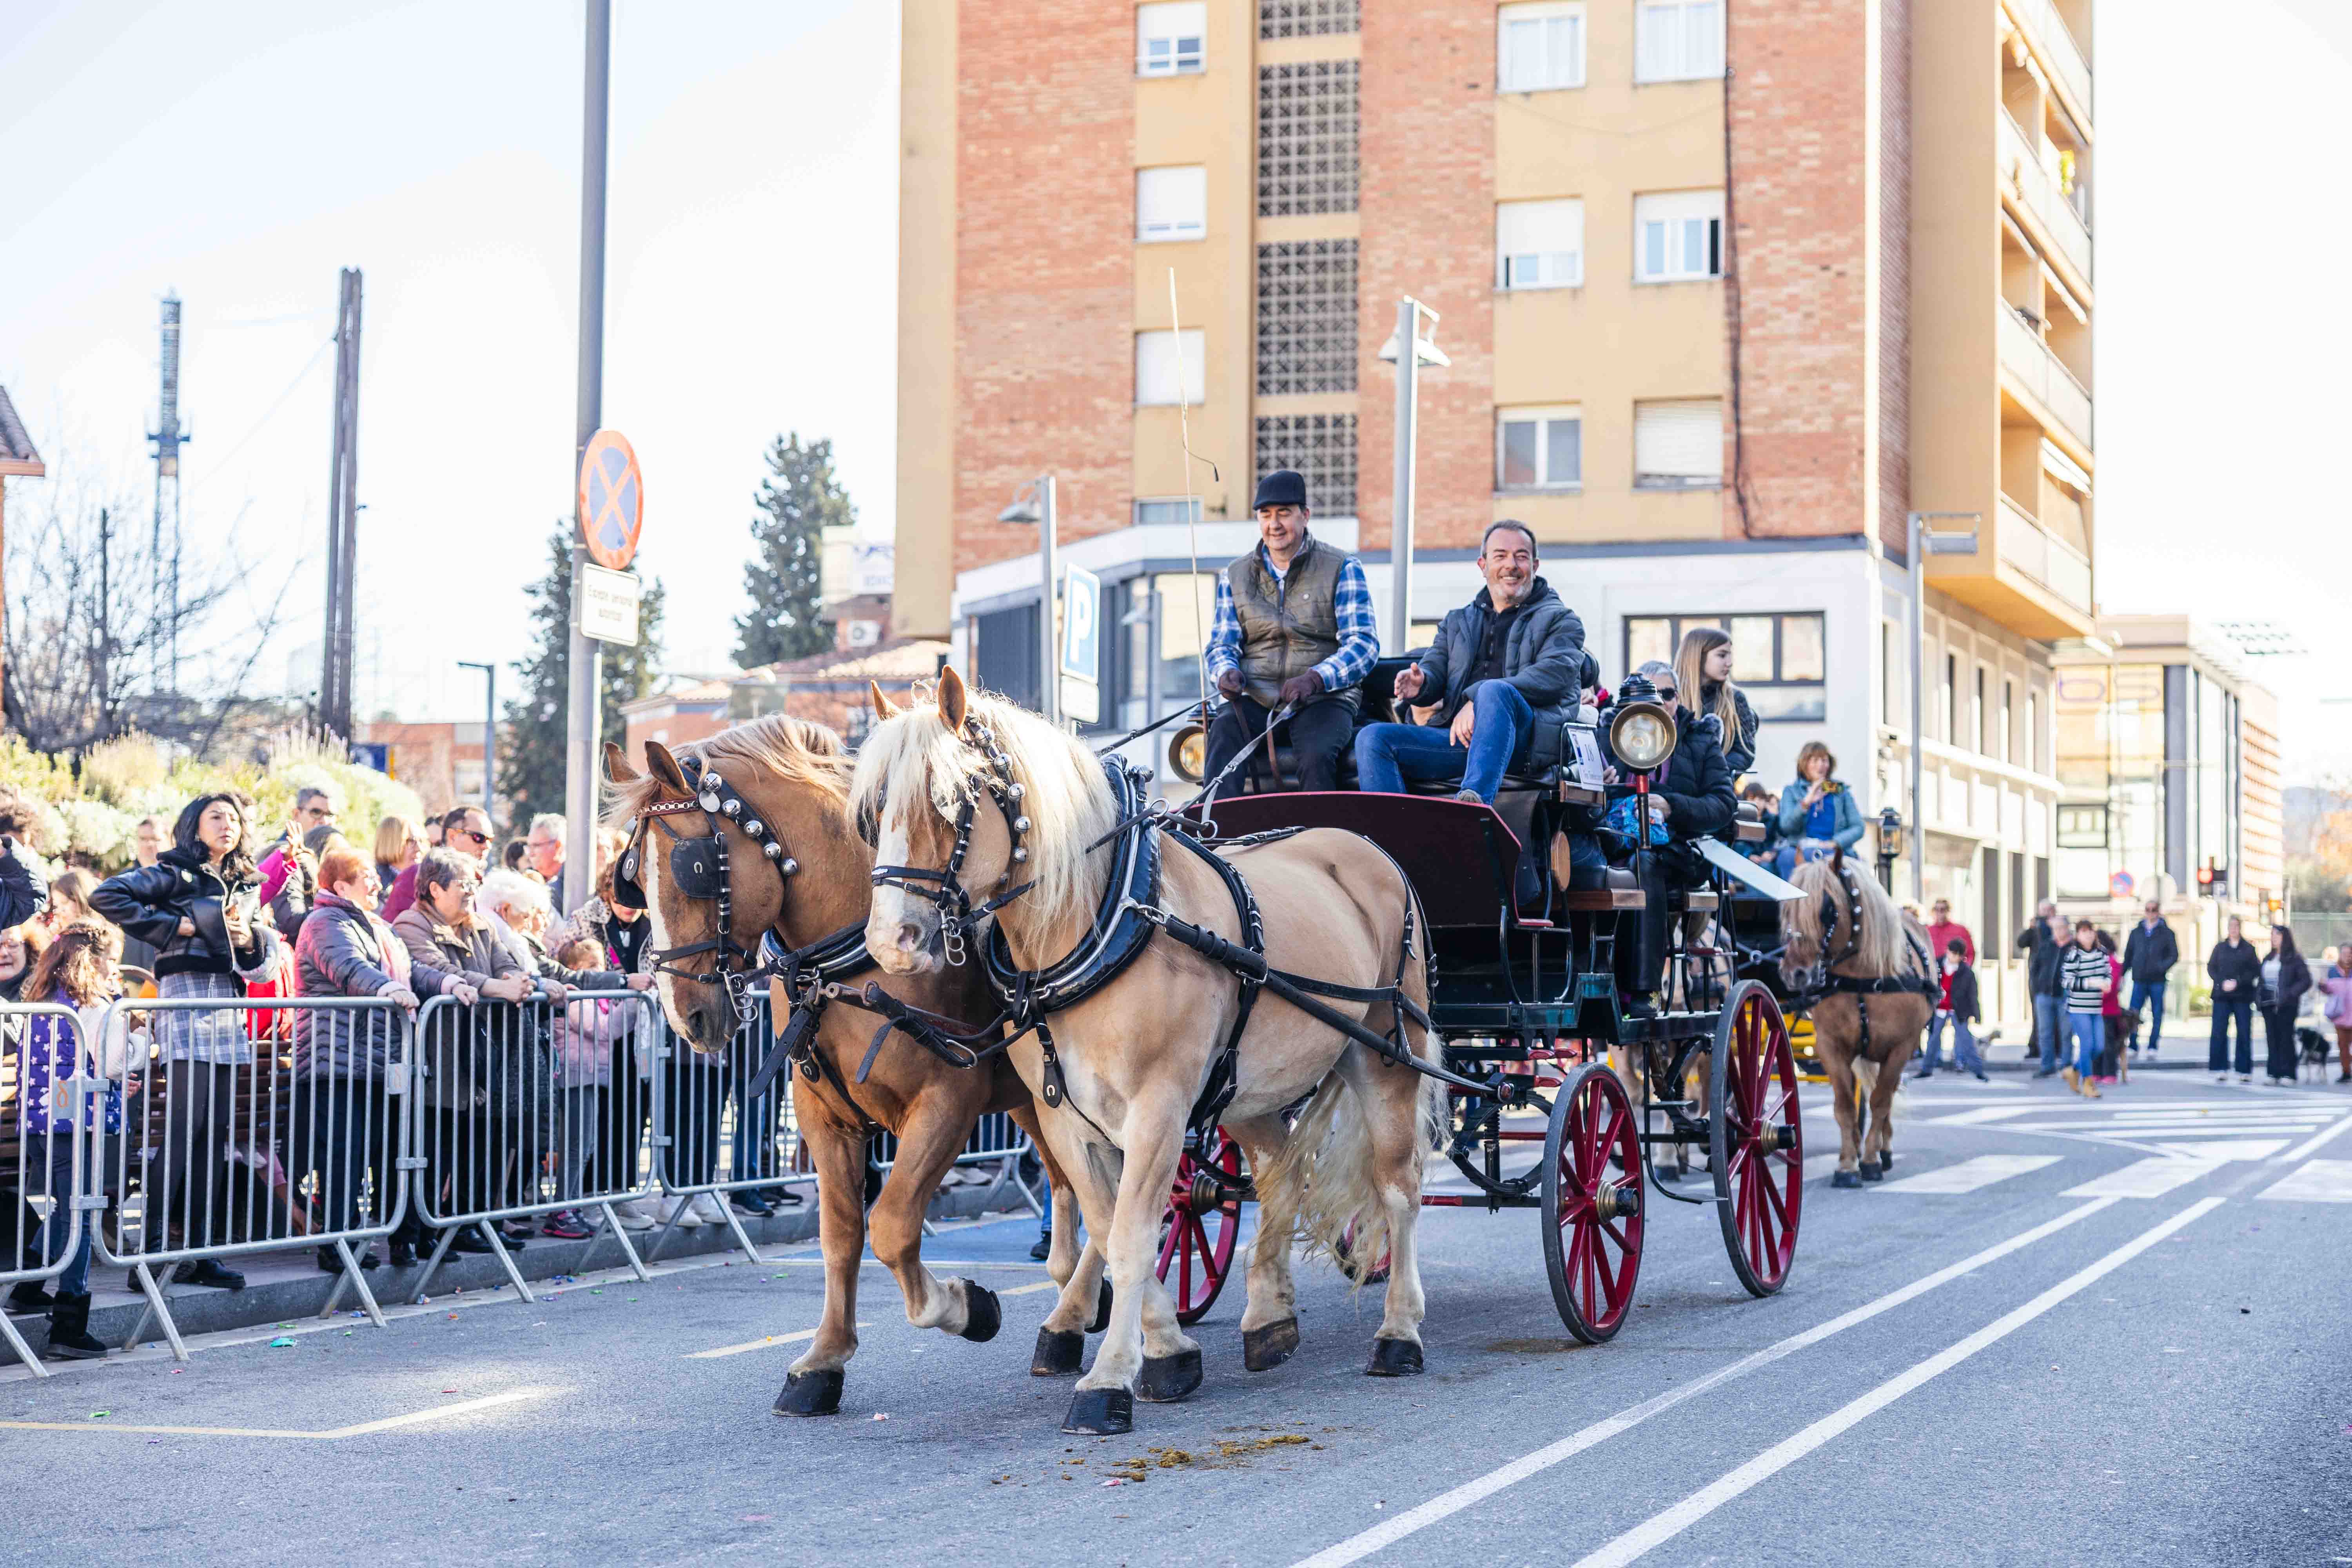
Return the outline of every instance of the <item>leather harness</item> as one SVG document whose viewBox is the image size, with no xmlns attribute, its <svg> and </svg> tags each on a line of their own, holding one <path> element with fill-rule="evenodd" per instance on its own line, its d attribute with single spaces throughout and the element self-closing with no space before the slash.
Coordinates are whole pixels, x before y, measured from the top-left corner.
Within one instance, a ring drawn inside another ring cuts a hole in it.
<svg viewBox="0 0 2352 1568">
<path fill-rule="evenodd" d="M 1841 860 L 1833 867 L 1844 885 L 1853 913 L 1846 950 L 1833 958 L 1829 955 L 1842 921 L 1837 904 L 1825 889 L 1820 896 L 1820 913 L 1823 928 L 1821 994 L 1850 994 L 1855 996 L 1858 1022 L 1858 1053 L 1865 1059 L 1872 1059 L 1872 1033 L 1867 997 L 1881 994 L 1925 994 L 1931 1004 L 1937 998 L 1932 962 L 1917 939 L 1905 927 L 1904 933 L 1907 944 L 1921 963 L 1923 978 L 1904 975 L 1867 976 L 1843 975 L 1834 973 L 1834 965 L 1848 961 L 1859 952 L 1863 941 L 1860 914 L 1863 901 L 1853 868 Z"/>
</svg>

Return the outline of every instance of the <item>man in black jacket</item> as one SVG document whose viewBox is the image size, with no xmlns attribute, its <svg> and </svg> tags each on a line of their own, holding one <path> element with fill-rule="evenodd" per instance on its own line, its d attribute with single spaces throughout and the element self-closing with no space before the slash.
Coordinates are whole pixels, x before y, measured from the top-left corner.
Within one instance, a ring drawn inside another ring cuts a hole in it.
<svg viewBox="0 0 2352 1568">
<path fill-rule="evenodd" d="M 2168 973 L 2179 961 L 2176 935 L 2162 919 L 2160 904 L 2152 900 L 2145 905 L 2143 921 L 2128 933 L 2123 960 L 2125 971 L 2133 986 L 2129 1007 L 2135 1019 L 2128 1049 L 2137 1055 L 2139 1046 L 2137 1019 L 2146 1019 L 2148 1028 L 2148 1053 L 2152 1059 L 2158 1047 Z"/>
<path fill-rule="evenodd" d="M 2208 1067 L 2219 1081 L 2232 1067 L 2227 1043 L 2229 1022 L 2234 1017 L 2237 1031 L 2234 1067 L 2242 1081 L 2252 1082 L 2252 1006 L 2261 978 L 2262 956 L 2243 937 L 2239 918 L 2228 920 L 2225 937 L 2210 952 L 2208 968 L 2212 984 L 2212 1021 Z"/>
<path fill-rule="evenodd" d="M 2060 927 L 2055 904 L 2045 900 L 2038 905 L 2034 921 L 2017 935 L 2016 951 L 2029 954 L 2029 989 L 2033 1013 L 2035 1040 L 2029 1047 L 2029 1059 L 2032 1059 L 2038 1047 L 2037 1078 L 2055 1076 L 2066 1030 L 2064 1012 Z"/>
<path fill-rule="evenodd" d="M 20 854 L 20 846 L 26 846 L 34 825 L 32 810 L 20 795 L 0 799 L 0 931 L 10 930 L 45 911 L 48 901 L 47 880 L 37 856 L 26 847 Z"/>
</svg>

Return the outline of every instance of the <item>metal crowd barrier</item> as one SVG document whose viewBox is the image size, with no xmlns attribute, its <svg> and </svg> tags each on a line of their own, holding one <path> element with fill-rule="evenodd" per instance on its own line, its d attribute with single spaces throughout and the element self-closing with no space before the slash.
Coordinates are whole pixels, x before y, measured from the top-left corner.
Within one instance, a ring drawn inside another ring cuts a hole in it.
<svg viewBox="0 0 2352 1568">
<path fill-rule="evenodd" d="M 461 1230 L 475 1228 L 524 1300 L 536 1299 L 511 1257 L 497 1222 L 569 1209 L 598 1212 L 640 1280 L 650 1278 L 614 1205 L 652 1196 L 655 1175 L 645 1145 L 662 1143 L 667 1100 L 659 1065 L 644 1083 L 621 1063 L 623 1040 L 658 1058 L 665 1033 L 658 1004 L 651 991 L 575 993 L 561 1007 L 541 996 L 513 1003 L 485 1000 L 467 1008 L 444 996 L 427 1002 L 419 1016 L 414 1154 L 417 1218 L 440 1235 L 414 1292 L 419 1302 Z"/>
<path fill-rule="evenodd" d="M 1010 1185 L 1032 1215 L 1042 1216 L 1045 1209 L 1039 1191 L 1020 1172 L 1024 1162 L 1035 1162 L 1039 1168 L 1037 1181 L 1044 1182 L 1043 1168 L 1031 1140 L 1007 1112 L 992 1112 L 981 1117 L 965 1148 L 953 1163 L 955 1170 L 993 1164 L 995 1173 L 982 1199 L 983 1209 L 994 1204 Z M 877 1133 L 868 1148 L 868 1165 L 882 1178 L 895 1168 L 898 1139 L 888 1132 Z M 935 1236 L 939 1232 L 927 1216 L 922 1225 L 925 1236 Z"/>
<path fill-rule="evenodd" d="M 769 999 L 760 994 L 751 1016 L 739 1025 L 723 1051 L 705 1054 L 674 1034 L 664 1017 L 656 1056 L 667 1092 L 668 1125 L 655 1141 L 661 1148 L 663 1189 L 681 1199 L 650 1246 L 646 1256 L 656 1258 L 686 1218 L 687 1205 L 708 1194 L 740 1247 L 753 1261 L 764 1261 L 734 1208 L 729 1194 L 771 1190 L 815 1181 L 814 1172 L 800 1169 L 798 1131 L 790 1094 L 791 1068 L 780 1069 L 764 1093 L 747 1106 L 742 1094 L 763 1062 L 774 1038 Z"/>
<path fill-rule="evenodd" d="M 0 1268 L 0 1287 L 52 1280 L 65 1273 L 83 1240 L 88 1209 L 106 1200 L 88 1195 L 96 1184 L 89 1178 L 90 1156 L 102 1137 L 84 1134 L 94 1099 L 101 1105 L 108 1080 L 96 1075 L 75 1010 L 58 1004 L 15 1004 L 0 1007 L 0 1156 L 15 1175 L 7 1250 Z M 37 1377 L 49 1374 L 4 1310 L 0 1312 L 0 1335 Z M 35 1019 L 48 1021 L 37 1032 Z"/>
</svg>

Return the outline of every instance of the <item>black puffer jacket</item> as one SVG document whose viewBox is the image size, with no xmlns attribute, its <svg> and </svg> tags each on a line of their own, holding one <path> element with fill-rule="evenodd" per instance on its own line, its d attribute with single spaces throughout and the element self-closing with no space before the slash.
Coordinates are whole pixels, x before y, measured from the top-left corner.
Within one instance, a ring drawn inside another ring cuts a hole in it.
<svg viewBox="0 0 2352 1568">
<path fill-rule="evenodd" d="M 1755 744 L 1759 728 L 1759 719 L 1745 693 L 1735 685 L 1732 691 L 1738 734 L 1725 737 L 1726 760 L 1735 778 L 1753 769 L 1755 759 Z M 1715 682 L 1703 685 L 1696 706 L 1700 711 L 1712 713 L 1719 688 Z"/>
<path fill-rule="evenodd" d="M 1575 716 L 1583 687 L 1591 683 L 1598 668 L 1584 649 L 1584 630 L 1579 616 L 1538 576 L 1510 627 L 1502 662 L 1504 679 L 1525 698 L 1536 716 L 1524 763 L 1531 771 L 1549 767 L 1560 759 L 1563 728 Z M 1489 592 L 1483 587 L 1470 604 L 1446 614 L 1434 643 L 1418 663 L 1424 681 L 1415 705 L 1437 704 L 1433 725 L 1446 727 L 1471 695 L 1496 615 Z"/>
<path fill-rule="evenodd" d="M 258 879 L 229 882 L 200 852 L 174 847 L 165 850 L 152 867 L 136 868 L 108 879 L 91 893 L 92 910 L 156 949 L 154 971 L 159 979 L 177 973 L 201 973 L 249 974 L 262 972 L 278 935 L 257 919 L 260 906 Z M 247 946 L 232 949 L 226 919 L 231 909 L 241 911 L 248 936 Z M 178 928 L 183 918 L 194 924 L 194 935 L 183 937 Z"/>
<path fill-rule="evenodd" d="M 1713 717 L 1676 708 L 1677 745 L 1663 769 L 1653 772 L 1649 794 L 1667 803 L 1667 829 L 1677 838 L 1688 839 L 1716 835 L 1729 826 L 1736 815 L 1738 803 L 1719 738 L 1721 727 Z M 1607 789 L 1612 803 L 1634 794 L 1631 770 L 1617 758 L 1609 743 L 1606 714 L 1599 735 L 1604 761 L 1620 774 L 1619 782 Z M 1606 807 L 1582 807 L 1587 826 L 1597 828 L 1606 817 Z"/>
</svg>

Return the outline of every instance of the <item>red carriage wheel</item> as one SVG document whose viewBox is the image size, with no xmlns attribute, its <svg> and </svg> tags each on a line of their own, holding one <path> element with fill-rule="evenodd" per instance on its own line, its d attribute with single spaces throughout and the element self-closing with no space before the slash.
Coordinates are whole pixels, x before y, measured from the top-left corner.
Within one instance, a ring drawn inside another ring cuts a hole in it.
<svg viewBox="0 0 2352 1568">
<path fill-rule="evenodd" d="M 1803 1184 L 1802 1129 L 1796 1061 L 1785 1020 L 1769 991 L 1755 981 L 1735 986 L 1719 1018 L 1710 1071 L 1710 1165 L 1716 1184 L 1718 1216 L 1732 1267 L 1748 1291 L 1759 1297 L 1777 1292 L 1787 1278 L 1797 1239 Z"/>
<path fill-rule="evenodd" d="M 1642 1151 L 1637 1120 L 1621 1080 L 1605 1065 L 1593 1062 L 1572 1072 L 1552 1105 L 1542 1169 L 1543 1247 L 1556 1308 L 1573 1336 L 1589 1345 L 1604 1342 L 1621 1329 L 1633 1302 L 1643 1240 Z"/>
<path fill-rule="evenodd" d="M 1212 1130 L 1198 1151 L 1188 1150 L 1181 1158 L 1163 1218 L 1156 1273 L 1174 1292 L 1179 1323 L 1189 1327 L 1208 1313 L 1230 1273 L 1241 1225 L 1241 1197 L 1244 1184 L 1241 1146 L 1218 1128 Z"/>
</svg>

